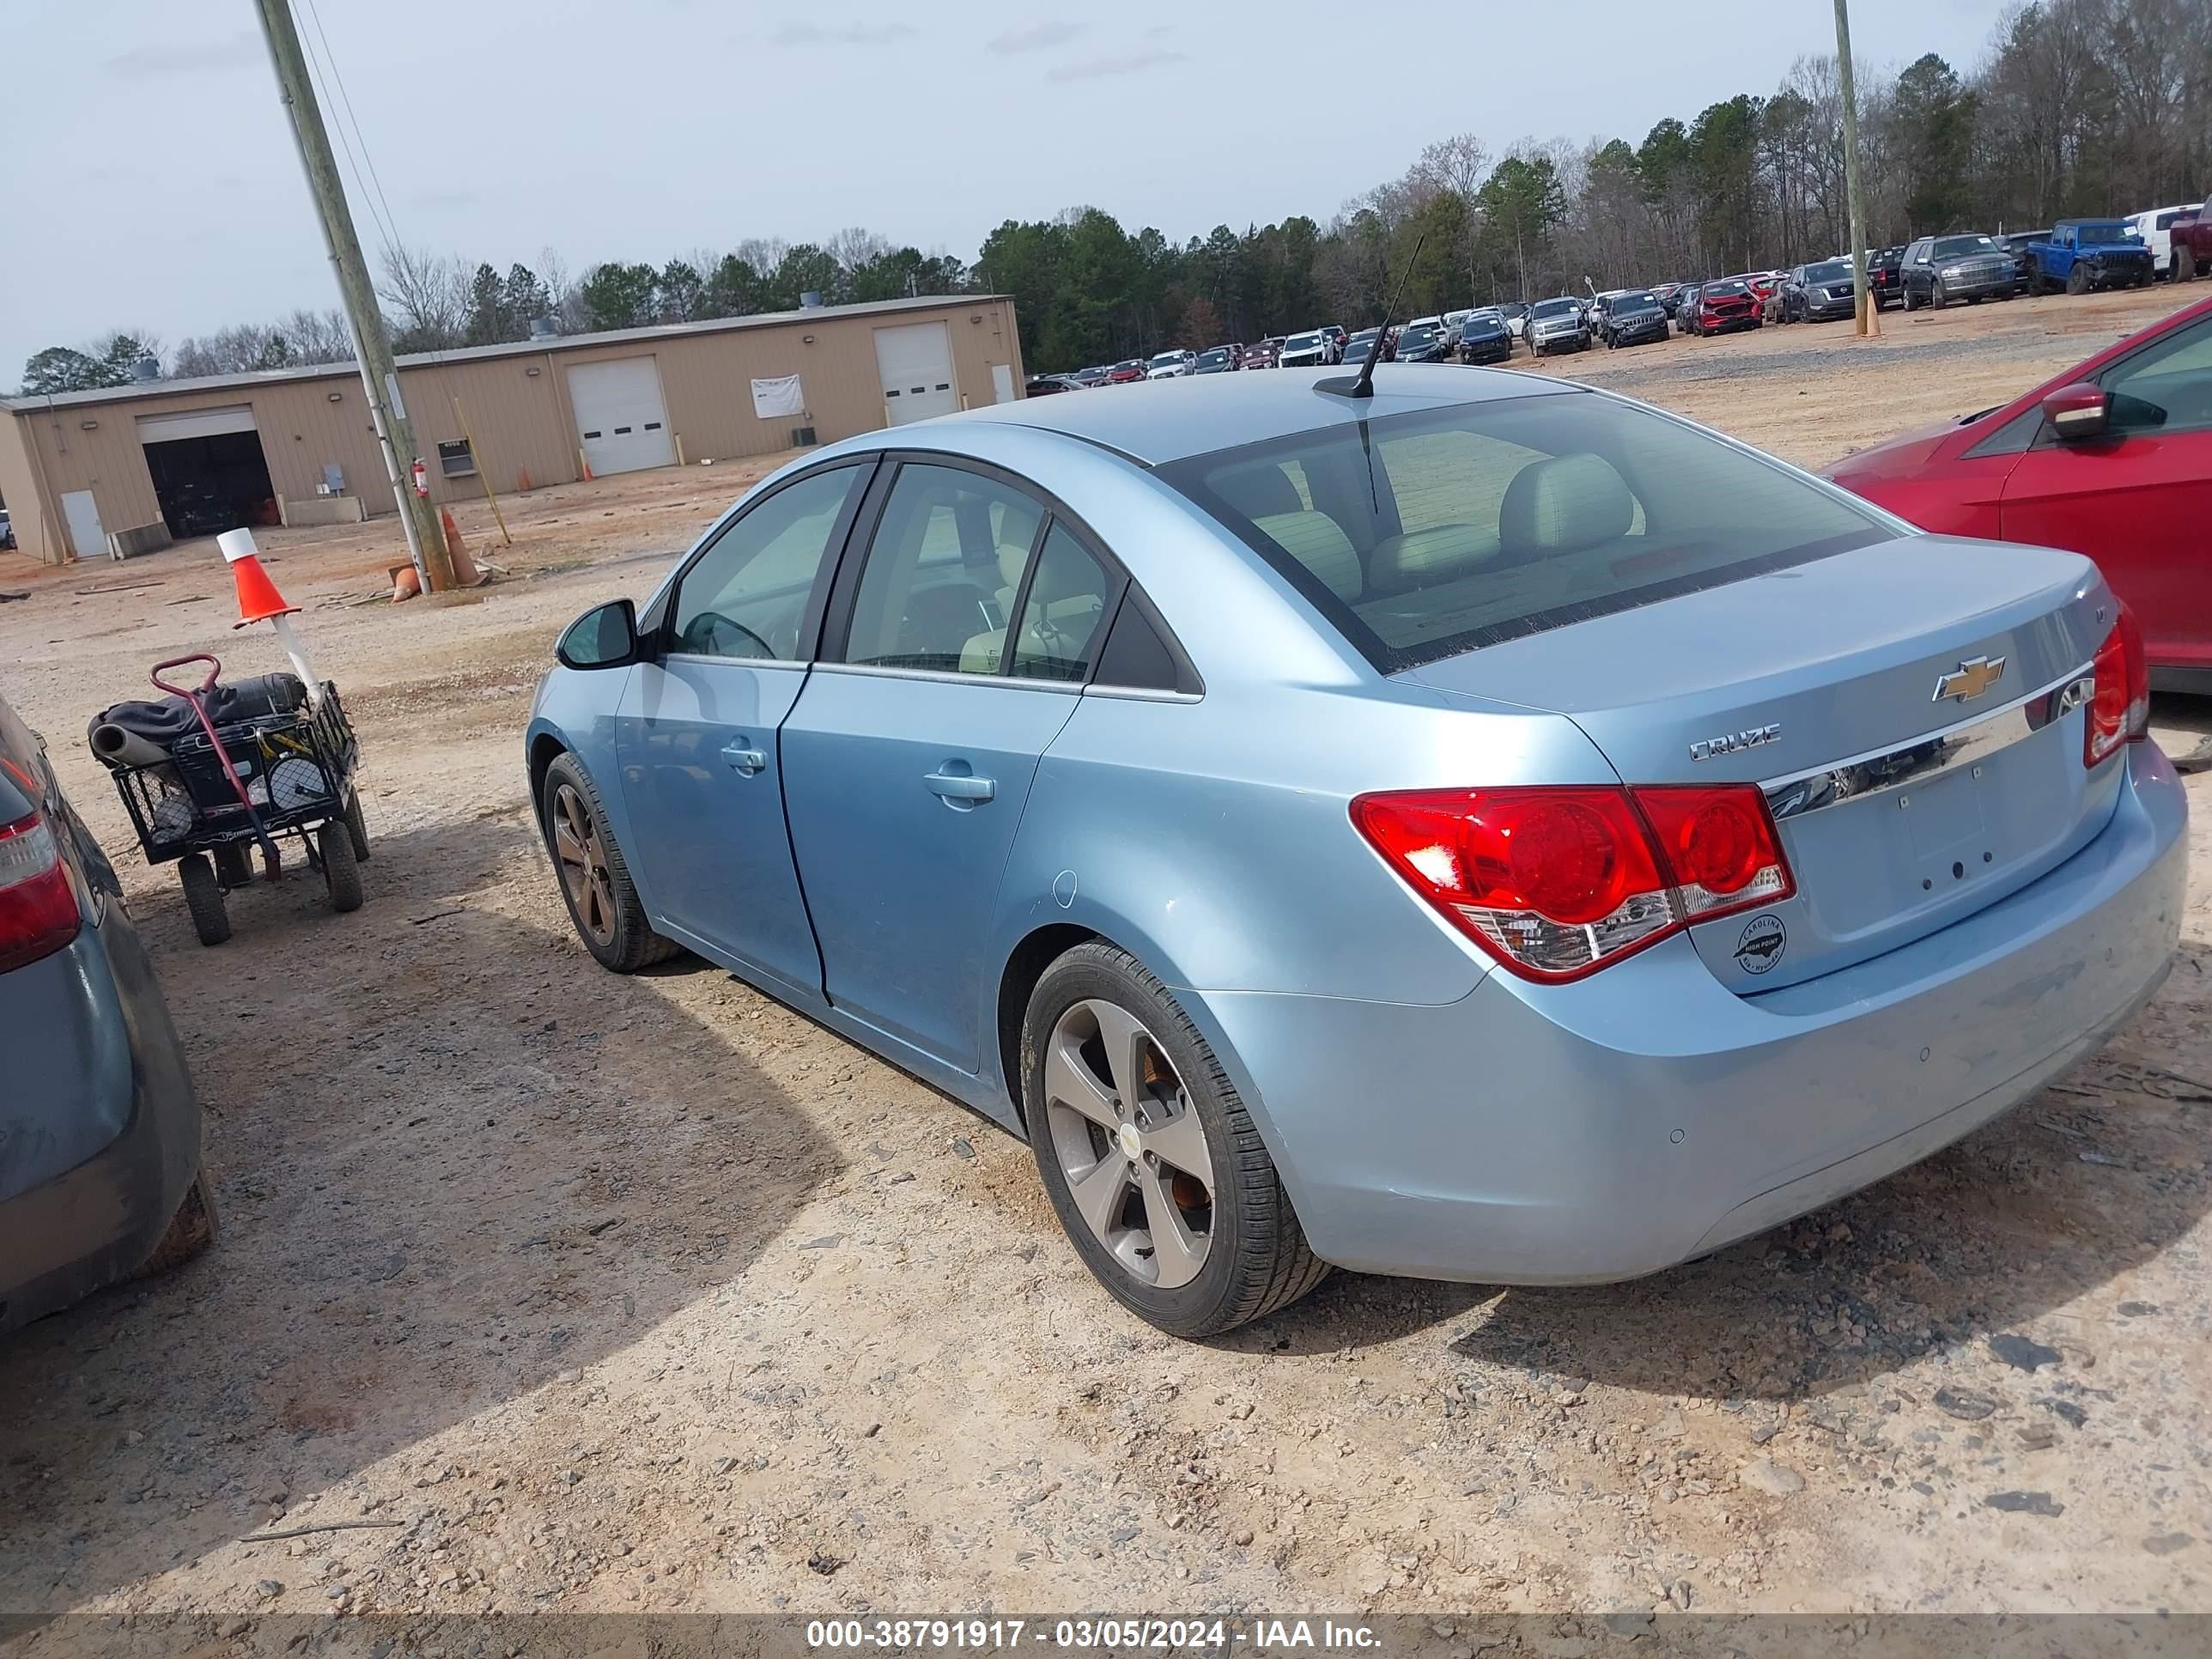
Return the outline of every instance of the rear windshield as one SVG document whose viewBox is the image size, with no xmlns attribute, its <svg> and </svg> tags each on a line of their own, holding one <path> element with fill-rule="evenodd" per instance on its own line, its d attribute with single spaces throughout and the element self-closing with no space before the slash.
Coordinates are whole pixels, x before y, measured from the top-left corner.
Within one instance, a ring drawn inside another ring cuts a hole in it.
<svg viewBox="0 0 2212 1659">
<path fill-rule="evenodd" d="M 1238 535 L 1300 591 L 1379 672 L 1386 672 L 1890 539 L 1896 533 L 1867 510 L 1768 461 L 1655 411 L 1591 393 L 1574 392 L 1486 401 L 1379 418 L 1197 456 L 1160 468 L 1158 475 Z"/>
</svg>

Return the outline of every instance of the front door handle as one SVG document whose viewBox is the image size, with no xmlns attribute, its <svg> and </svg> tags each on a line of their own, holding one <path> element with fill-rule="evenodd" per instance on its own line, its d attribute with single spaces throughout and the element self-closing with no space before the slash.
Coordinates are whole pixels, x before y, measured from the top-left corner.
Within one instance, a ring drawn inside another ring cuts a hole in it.
<svg viewBox="0 0 2212 1659">
<path fill-rule="evenodd" d="M 764 769 L 767 764 L 767 757 L 763 750 L 744 747 L 740 742 L 733 742 L 720 751 L 726 763 L 743 775 L 751 776 Z"/>
<path fill-rule="evenodd" d="M 994 781 L 988 778 L 938 772 L 926 775 L 923 781 L 931 792 L 949 801 L 987 802 L 994 799 L 995 788 Z"/>
</svg>

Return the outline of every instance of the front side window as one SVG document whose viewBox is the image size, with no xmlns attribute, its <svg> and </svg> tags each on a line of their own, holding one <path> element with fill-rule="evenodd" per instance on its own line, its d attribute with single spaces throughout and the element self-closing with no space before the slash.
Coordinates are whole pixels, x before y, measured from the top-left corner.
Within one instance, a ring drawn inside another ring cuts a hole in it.
<svg viewBox="0 0 2212 1659">
<path fill-rule="evenodd" d="M 2109 428 L 2114 431 L 2200 432 L 2212 429 L 2212 316 L 2173 331 L 2100 378 L 2112 399 Z"/>
<path fill-rule="evenodd" d="M 1000 672 L 1006 623 L 1044 515 L 1041 502 L 1012 486 L 981 474 L 933 465 L 902 465 L 872 541 L 855 597 L 843 660 L 857 665 L 981 674 Z"/>
<path fill-rule="evenodd" d="M 738 659 L 799 660 L 807 602 L 849 499 L 866 468 L 846 466 L 815 474 L 787 485 L 726 526 L 681 578 L 674 608 L 671 649 L 675 653 Z"/>
<path fill-rule="evenodd" d="M 1383 673 L 1892 538 L 1898 532 L 1849 499 L 1656 412 L 1584 392 L 1503 399 L 1390 416 L 1191 458 L 1160 469 L 1159 475 L 1237 534 L 1305 595 L 1323 617 Z"/>
</svg>

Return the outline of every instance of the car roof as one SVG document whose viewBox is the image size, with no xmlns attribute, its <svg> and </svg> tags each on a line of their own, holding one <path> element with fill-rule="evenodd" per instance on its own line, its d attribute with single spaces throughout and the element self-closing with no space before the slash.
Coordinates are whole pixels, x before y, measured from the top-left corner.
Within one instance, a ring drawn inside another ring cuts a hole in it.
<svg viewBox="0 0 2212 1659">
<path fill-rule="evenodd" d="M 1342 370 L 1279 370 L 1260 376 L 1225 376 L 1126 386 L 1109 398 L 1018 400 L 940 417 L 933 426 L 992 422 L 1059 432 L 1117 451 L 1147 465 L 1161 465 L 1196 454 L 1393 415 L 1526 396 L 1589 395 L 1573 382 L 1507 371 L 1382 364 L 1376 369 L 1371 398 L 1358 400 L 1313 390 L 1317 380 L 1342 375 Z M 896 444 L 898 428 L 884 434 L 886 444 Z"/>
</svg>

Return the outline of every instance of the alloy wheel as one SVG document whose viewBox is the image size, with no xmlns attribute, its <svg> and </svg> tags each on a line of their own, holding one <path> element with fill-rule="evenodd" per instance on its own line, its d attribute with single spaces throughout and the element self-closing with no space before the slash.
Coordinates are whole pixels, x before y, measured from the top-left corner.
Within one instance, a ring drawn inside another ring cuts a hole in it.
<svg viewBox="0 0 2212 1659">
<path fill-rule="evenodd" d="M 599 831 L 588 805 L 574 786 L 563 782 L 556 790 L 553 805 L 553 842 L 561 878 L 579 923 L 595 943 L 604 947 L 611 944 L 617 924 L 612 883 Z"/>
<path fill-rule="evenodd" d="M 1138 1017 L 1114 1003 L 1094 999 L 1078 1001 L 1060 1016 L 1046 1048 L 1043 1083 L 1047 1135 L 1076 1211 L 1125 1271 L 1144 1285 L 1170 1290 L 1191 1282 L 1205 1266 L 1212 1237 L 1215 1181 L 1207 1137 L 1188 1091 L 1159 1042 Z"/>
</svg>

